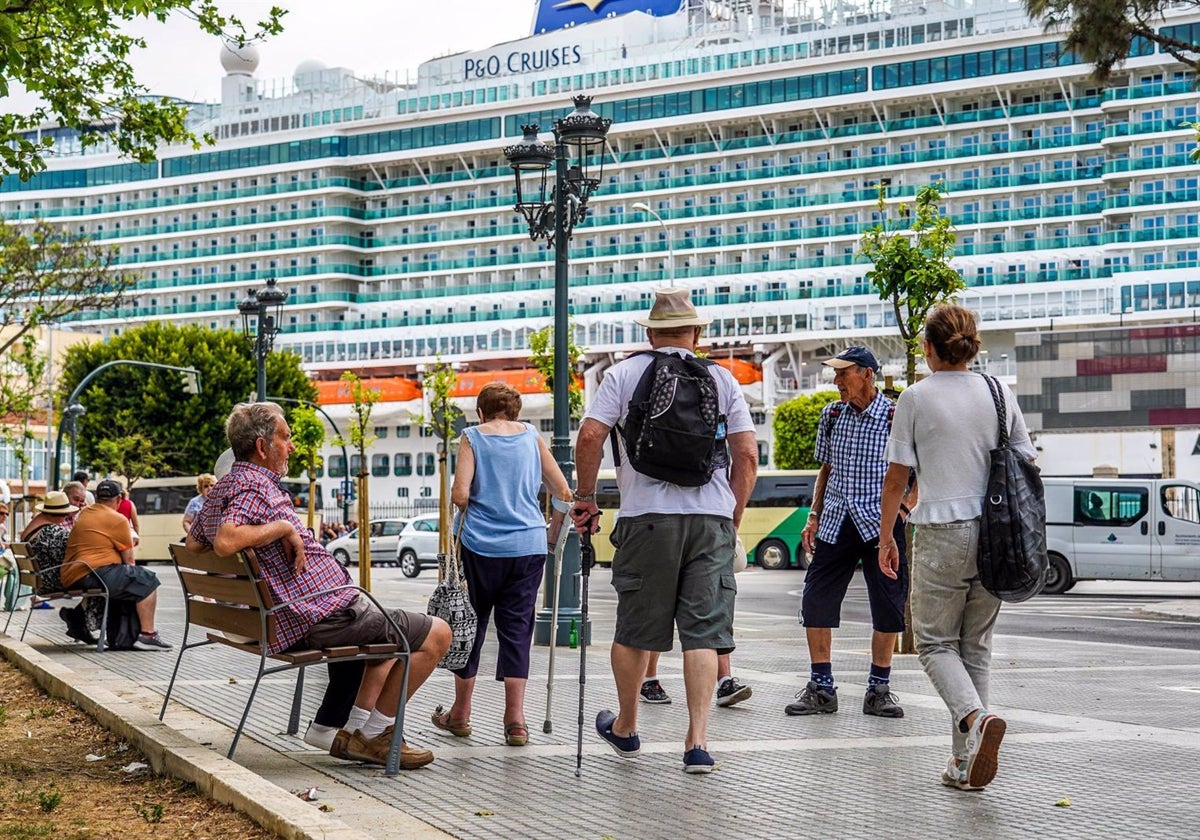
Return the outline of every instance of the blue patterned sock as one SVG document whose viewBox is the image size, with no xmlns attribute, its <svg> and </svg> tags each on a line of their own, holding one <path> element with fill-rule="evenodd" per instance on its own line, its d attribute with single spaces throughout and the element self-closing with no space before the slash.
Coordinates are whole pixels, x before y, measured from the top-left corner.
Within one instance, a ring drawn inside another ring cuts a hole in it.
<svg viewBox="0 0 1200 840">
<path fill-rule="evenodd" d="M 872 687 L 878 684 L 888 684 L 890 679 L 890 674 L 891 666 L 881 666 L 871 663 L 869 674 L 868 688 Z"/>
<path fill-rule="evenodd" d="M 815 663 L 815 662 L 811 664 L 811 673 L 810 680 L 822 688 L 831 689 L 834 687 L 834 680 L 832 672 L 832 666 L 830 662 Z"/>
</svg>

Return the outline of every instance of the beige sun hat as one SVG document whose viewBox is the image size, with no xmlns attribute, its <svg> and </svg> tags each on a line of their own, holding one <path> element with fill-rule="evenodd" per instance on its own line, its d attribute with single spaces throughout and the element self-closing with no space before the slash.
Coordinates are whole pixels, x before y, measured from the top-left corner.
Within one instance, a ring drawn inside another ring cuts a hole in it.
<svg viewBox="0 0 1200 840">
<path fill-rule="evenodd" d="M 655 290 L 655 301 L 647 316 L 633 318 L 634 322 L 648 329 L 672 329 L 691 326 L 704 326 L 712 323 L 712 318 L 700 316 L 690 300 L 690 291 L 685 288 L 663 288 Z"/>
<path fill-rule="evenodd" d="M 76 512 L 77 508 L 71 504 L 65 492 L 59 491 L 49 491 L 45 496 L 43 500 L 35 505 L 35 511 L 39 513 L 45 513 L 53 515 L 58 514 L 70 514 Z"/>
</svg>

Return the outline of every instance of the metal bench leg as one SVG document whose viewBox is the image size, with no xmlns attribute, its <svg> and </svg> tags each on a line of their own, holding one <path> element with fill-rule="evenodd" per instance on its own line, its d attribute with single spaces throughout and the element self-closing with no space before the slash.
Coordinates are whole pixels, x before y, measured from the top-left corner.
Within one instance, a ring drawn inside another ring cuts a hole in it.
<svg viewBox="0 0 1200 840">
<path fill-rule="evenodd" d="M 260 661 L 260 666 L 252 690 L 237 728 L 230 748 L 227 754 L 227 758 L 232 759 L 250 710 L 254 700 L 263 675 L 264 665 Z"/>
<path fill-rule="evenodd" d="M 34 605 L 32 596 L 31 595 L 29 609 L 27 613 L 21 635 L 19 640 L 23 642 L 34 610 Z"/>
<path fill-rule="evenodd" d="M 109 599 L 107 595 L 104 596 L 104 607 L 101 625 L 98 631 L 97 648 L 97 653 L 103 653 L 105 648 L 107 629 L 107 622 L 109 611 Z M 165 701 L 164 703 L 164 712 L 165 710 Z M 162 716 L 160 713 L 160 720 Z M 178 662 L 176 667 L 178 668 Z"/>
<path fill-rule="evenodd" d="M 303 691 L 305 668 L 301 667 L 297 669 L 297 676 L 292 705 L 287 730 L 287 735 L 296 735 L 299 729 L 300 711 Z"/>
<path fill-rule="evenodd" d="M 403 742 L 403 732 L 406 702 L 408 687 L 410 657 L 406 655 L 403 661 L 403 669 L 402 682 L 395 720 L 395 727 L 385 767 L 385 776 L 396 776 L 400 768 L 401 747 Z"/>
</svg>

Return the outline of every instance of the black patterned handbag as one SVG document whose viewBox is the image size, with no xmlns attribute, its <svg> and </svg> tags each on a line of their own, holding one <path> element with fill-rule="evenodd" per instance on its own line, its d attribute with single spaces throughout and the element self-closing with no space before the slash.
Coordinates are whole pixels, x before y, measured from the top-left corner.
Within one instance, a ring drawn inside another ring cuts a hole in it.
<svg viewBox="0 0 1200 840">
<path fill-rule="evenodd" d="M 982 515 L 978 562 L 980 580 L 985 589 L 1002 601 L 1017 603 L 1035 596 L 1044 587 L 1048 566 L 1045 527 L 1046 515 L 1043 484 L 1037 467 L 1018 454 L 1009 444 L 1005 397 L 999 384 L 994 378 L 985 375 L 997 412 L 999 428 L 999 445 L 990 452 L 990 468 Z"/>
<path fill-rule="evenodd" d="M 428 602 L 427 614 L 441 618 L 449 625 L 452 633 L 452 640 L 449 648 L 437 666 L 454 672 L 466 666 L 475 642 L 478 622 L 477 615 L 469 599 L 466 580 L 462 564 L 460 542 L 462 525 L 465 515 L 465 509 L 460 513 L 458 526 L 450 545 L 450 554 L 438 554 L 439 581 Z"/>
</svg>

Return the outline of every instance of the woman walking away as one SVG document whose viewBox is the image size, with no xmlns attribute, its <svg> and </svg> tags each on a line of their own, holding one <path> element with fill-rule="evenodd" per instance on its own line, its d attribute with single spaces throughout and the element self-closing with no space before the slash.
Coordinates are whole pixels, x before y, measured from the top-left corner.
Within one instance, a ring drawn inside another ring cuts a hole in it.
<svg viewBox="0 0 1200 840">
<path fill-rule="evenodd" d="M 982 790 L 997 773 L 999 747 L 1006 728 L 1005 721 L 988 710 L 991 640 L 1001 602 L 981 586 L 977 565 L 981 518 L 989 468 L 989 451 L 999 445 L 997 412 L 985 377 L 967 371 L 981 344 L 973 312 L 957 305 L 942 305 L 927 316 L 923 351 L 933 375 L 908 387 L 900 395 L 885 456 L 889 463 L 882 496 L 882 522 L 894 522 L 911 466 L 916 470 L 922 497 L 909 520 L 916 526 L 911 583 L 912 624 L 921 664 L 952 714 L 953 752 L 942 775 L 942 784 L 964 790 Z M 1011 447 L 1031 461 L 1037 456 L 1012 391 L 999 384 L 1005 400 Z M 883 573 L 895 579 L 901 559 L 889 529 L 881 531 L 878 560 Z"/>
<path fill-rule="evenodd" d="M 455 673 L 455 699 L 448 711 L 439 705 L 431 717 L 434 725 L 459 737 L 470 735 L 472 695 L 489 618 L 493 613 L 499 645 L 496 679 L 505 682 L 504 736 L 508 746 L 524 746 L 529 738 L 523 707 L 528 673 L 536 600 L 547 552 L 546 522 L 538 504 L 538 489 L 544 484 L 558 512 L 565 513 L 573 496 L 546 443 L 533 427 L 519 421 L 521 396 L 514 388 L 502 383 L 488 383 L 478 395 L 477 409 L 481 424 L 463 431 L 451 497 L 462 519 L 461 552 L 470 600 L 478 615 L 478 629 L 468 664 Z"/>
</svg>

